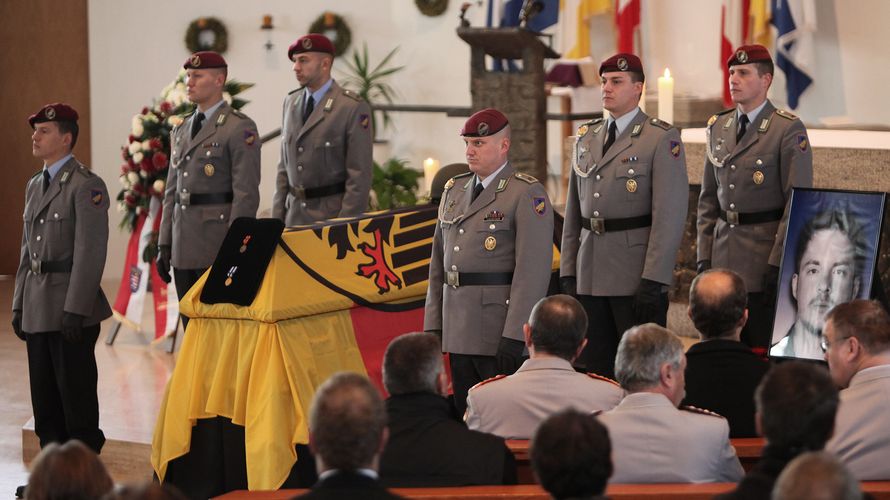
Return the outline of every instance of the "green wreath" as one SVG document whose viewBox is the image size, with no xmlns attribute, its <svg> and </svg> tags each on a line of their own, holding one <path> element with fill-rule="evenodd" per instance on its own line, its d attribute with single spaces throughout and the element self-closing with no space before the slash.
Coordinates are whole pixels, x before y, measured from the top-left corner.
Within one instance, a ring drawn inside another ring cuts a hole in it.
<svg viewBox="0 0 890 500">
<path fill-rule="evenodd" d="M 350 45 L 351 41 L 351 30 L 342 17 L 332 13 L 326 12 L 319 16 L 309 27 L 309 33 L 323 34 L 327 31 L 332 30 L 336 32 L 335 38 L 331 40 L 334 46 L 335 54 L 338 57 L 344 54 Z"/>
<path fill-rule="evenodd" d="M 209 50 L 220 53 L 224 53 L 227 49 L 228 44 L 226 27 L 222 22 L 215 18 L 211 17 L 199 18 L 191 22 L 185 35 L 185 42 L 186 46 L 191 53 Z M 202 35 L 207 32 L 212 33 L 213 38 L 212 43 L 208 44 L 201 41 Z"/>
<path fill-rule="evenodd" d="M 416 5 L 422 14 L 432 17 L 438 16 L 442 14 L 447 10 L 448 4 L 448 0 L 415 0 Z"/>
</svg>

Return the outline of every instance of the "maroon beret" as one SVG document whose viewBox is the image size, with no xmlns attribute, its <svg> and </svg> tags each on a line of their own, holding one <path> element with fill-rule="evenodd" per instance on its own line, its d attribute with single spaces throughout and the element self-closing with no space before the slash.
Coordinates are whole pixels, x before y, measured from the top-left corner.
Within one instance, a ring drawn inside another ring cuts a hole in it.
<svg viewBox="0 0 890 500">
<path fill-rule="evenodd" d="M 740 64 L 746 64 L 760 62 L 773 62 L 769 52 L 763 45 L 744 45 L 737 48 L 727 61 L 727 67 L 729 67 Z"/>
<path fill-rule="evenodd" d="M 461 130 L 460 135 L 466 137 L 483 137 L 493 135 L 505 128 L 509 123 L 507 117 L 499 111 L 493 108 L 486 108 L 475 113 L 468 119 Z"/>
<path fill-rule="evenodd" d="M 212 51 L 200 51 L 193 54 L 184 62 L 183 67 L 185 69 L 198 69 L 221 68 L 227 68 L 227 64 L 224 58 L 219 53 Z"/>
<path fill-rule="evenodd" d="M 40 123 L 53 121 L 58 122 L 77 122 L 78 118 L 78 112 L 72 107 L 63 103 L 55 103 L 46 105 L 28 118 L 28 122 L 33 129 L 36 123 Z"/>
<path fill-rule="evenodd" d="M 644 76 L 643 66 L 640 59 L 636 55 L 628 53 L 618 53 L 603 61 L 600 66 L 599 71 L 600 76 L 607 72 L 634 72 Z"/>
<path fill-rule="evenodd" d="M 320 34 L 307 34 L 297 39 L 288 49 L 288 58 L 292 59 L 295 54 L 310 52 L 319 52 L 334 55 L 335 51 L 333 43 L 325 36 Z"/>
</svg>

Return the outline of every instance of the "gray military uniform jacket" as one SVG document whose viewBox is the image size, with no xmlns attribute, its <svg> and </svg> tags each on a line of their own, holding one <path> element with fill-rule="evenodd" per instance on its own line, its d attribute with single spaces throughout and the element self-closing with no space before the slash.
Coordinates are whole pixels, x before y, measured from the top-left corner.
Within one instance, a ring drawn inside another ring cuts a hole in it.
<svg viewBox="0 0 890 500">
<path fill-rule="evenodd" d="M 516 172 L 508 162 L 487 188 L 471 203 L 474 176 L 470 174 L 459 175 L 448 182 L 439 207 L 439 219 L 434 236 L 424 323 L 424 330 L 442 330 L 443 352 L 495 356 L 501 337 L 523 340 L 522 325 L 527 322 L 532 308 L 547 292 L 553 257 L 553 210 L 543 186 L 530 176 Z M 512 284 L 485 286 L 452 286 L 447 283 L 449 273 L 513 273 Z"/>
<path fill-rule="evenodd" d="M 22 310 L 22 330 L 29 333 L 60 331 L 63 311 L 85 316 L 84 326 L 94 325 L 111 316 L 110 306 L 100 286 L 107 252 L 109 199 L 105 183 L 73 157 L 67 161 L 53 178 L 45 194 L 42 185 L 42 172 L 31 178 L 26 188 L 26 199 L 23 217 L 24 226 L 19 267 L 17 271 L 12 310 Z M 43 262 L 62 262 L 70 262 L 72 271 L 43 273 L 40 268 Z"/>
<path fill-rule="evenodd" d="M 812 152 L 805 127 L 799 119 L 790 113 L 776 109 L 768 100 L 755 121 L 750 124 L 740 142 L 736 145 L 737 122 L 735 109 L 729 109 L 709 119 L 705 164 L 697 215 L 697 261 L 710 260 L 713 267 L 728 268 L 738 273 L 744 280 L 749 293 L 762 291 L 762 280 L 768 265 L 779 266 L 781 260 L 792 187 L 813 187 Z M 734 225 L 720 218 L 720 210 L 744 213 L 754 213 L 777 209 L 785 211 L 781 220 L 754 224 Z"/>
<path fill-rule="evenodd" d="M 684 151 L 678 131 L 665 122 L 650 118 L 640 110 L 603 157 L 602 147 L 608 133 L 605 121 L 599 119 L 581 127 L 573 158 L 573 169 L 570 176 L 562 241 L 560 276 L 577 276 L 577 293 L 594 296 L 627 296 L 635 294 L 642 277 L 668 286 L 672 281 L 676 255 L 683 235 L 688 203 L 688 181 Z M 582 228 L 582 219 L 599 218 L 609 220 L 643 216 L 652 215 L 652 226 L 620 231 L 598 233 Z"/>
<path fill-rule="evenodd" d="M 360 214 L 367 211 L 372 178 L 372 133 L 370 108 L 358 95 L 341 87 L 335 81 L 304 124 L 302 120 L 305 92 L 300 89 L 289 94 L 284 100 L 281 137 L 281 150 L 271 215 L 282 220 L 289 226 Z M 345 183 L 345 193 L 305 199 L 302 190 Z"/>
<path fill-rule="evenodd" d="M 476 385 L 469 391 L 467 399 L 468 408 L 465 418 L 468 428 L 500 436 L 506 439 L 530 439 L 541 422 L 554 413 L 570 407 L 586 413 L 613 409 L 621 400 L 625 391 L 614 381 L 597 375 L 577 373 L 569 361 L 555 357 L 527 359 L 514 375 L 497 377 Z"/>
<path fill-rule="evenodd" d="M 890 419 L 890 365 L 881 365 L 861 370 L 853 376 L 848 387 L 840 391 L 840 404 L 838 408 L 833 435 L 825 447 L 826 451 L 834 453 L 846 466 L 858 480 L 890 480 Z"/>
<path fill-rule="evenodd" d="M 181 269 L 205 269 L 211 266 L 232 220 L 241 217 L 255 217 L 259 203 L 260 161 L 260 141 L 254 121 L 224 102 L 212 116 L 206 117 L 202 127 L 194 139 L 190 138 L 193 115 L 171 132 L 171 157 L 164 197 L 159 245 L 172 245 L 172 266 Z M 193 195 L 234 193 L 232 202 L 191 205 Z"/>
<path fill-rule="evenodd" d="M 609 483 L 672 483 L 737 482 L 743 477 L 744 471 L 729 440 L 729 428 L 727 420 L 715 414 L 701 410 L 678 409 L 662 394 L 642 392 L 627 395 L 617 407 L 597 416 L 608 429 L 612 444 L 614 471 Z"/>
</svg>

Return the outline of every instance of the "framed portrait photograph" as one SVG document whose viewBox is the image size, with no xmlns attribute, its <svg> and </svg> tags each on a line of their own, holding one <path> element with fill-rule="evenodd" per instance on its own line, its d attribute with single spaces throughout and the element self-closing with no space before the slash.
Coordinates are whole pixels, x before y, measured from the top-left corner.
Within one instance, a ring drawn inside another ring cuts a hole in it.
<svg viewBox="0 0 890 500">
<path fill-rule="evenodd" d="M 886 193 L 794 188 L 792 195 L 779 276 L 776 310 L 769 354 L 774 357 L 822 360 L 821 337 L 826 314 L 835 306 L 858 298 L 869 298 L 876 268 Z"/>
</svg>

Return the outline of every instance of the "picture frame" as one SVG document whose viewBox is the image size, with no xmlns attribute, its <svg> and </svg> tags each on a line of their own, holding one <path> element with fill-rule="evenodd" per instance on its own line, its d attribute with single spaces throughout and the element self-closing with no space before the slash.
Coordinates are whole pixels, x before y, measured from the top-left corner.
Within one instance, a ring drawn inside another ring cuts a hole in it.
<svg viewBox="0 0 890 500">
<path fill-rule="evenodd" d="M 770 357 L 823 361 L 821 341 L 824 318 L 835 305 L 859 298 L 866 299 L 870 297 L 877 263 L 887 193 L 804 188 L 794 188 L 792 192 L 776 295 L 776 307 L 769 350 Z"/>
</svg>

